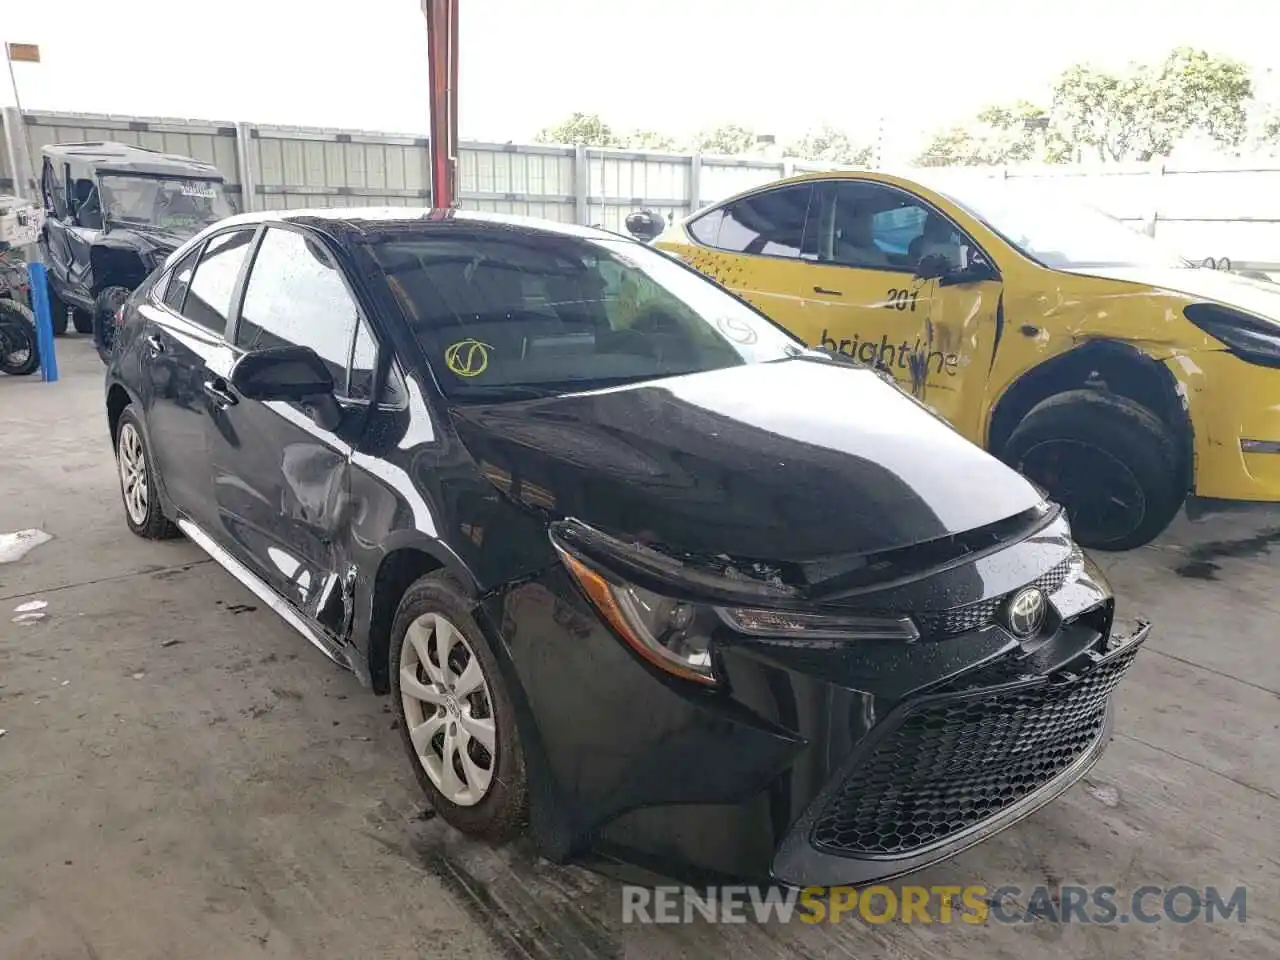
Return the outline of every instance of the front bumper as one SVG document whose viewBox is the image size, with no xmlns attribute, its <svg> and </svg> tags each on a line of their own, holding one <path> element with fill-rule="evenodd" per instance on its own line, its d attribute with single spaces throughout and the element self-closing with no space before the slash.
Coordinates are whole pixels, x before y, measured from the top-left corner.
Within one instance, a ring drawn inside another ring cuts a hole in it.
<svg viewBox="0 0 1280 960">
<path fill-rule="evenodd" d="M 606 626 L 560 568 L 489 598 L 482 621 L 509 662 L 531 783 L 531 833 L 542 854 L 559 862 L 596 853 L 689 883 L 745 881 L 815 886 L 867 882 L 912 871 L 950 855 L 1021 819 L 1069 787 L 1097 761 L 1109 737 L 1110 696 L 1148 635 L 1147 625 L 1118 640 L 1113 633 L 1114 602 L 1099 571 L 1074 553 L 1061 523 L 1023 542 L 924 583 L 925 595 L 949 577 L 956 596 L 977 597 L 934 624 L 944 636 L 912 643 L 784 643 L 740 638 L 723 649 L 724 688 L 712 691 L 669 676 L 641 660 Z M 1039 637 L 1021 642 L 1000 625 L 1000 599 L 1030 583 L 1042 585 L 1056 614 Z"/>
<path fill-rule="evenodd" d="M 1274 444 L 1280 441 L 1280 370 L 1249 364 L 1225 350 L 1201 352 L 1167 361 L 1173 371 L 1189 387 L 1187 394 L 1195 437 L 1195 466 L 1194 493 L 1201 498 L 1269 502 L 1280 501 L 1280 452 L 1274 452 Z"/>
<path fill-rule="evenodd" d="M 828 886 L 891 879 L 955 854 L 1024 819 L 1077 782 L 1100 758 L 1110 736 L 1112 713 L 1110 697 L 1151 630 L 1145 623 L 1131 636 L 1112 642 L 1107 650 L 1089 649 L 1078 665 L 1044 676 L 1000 682 L 1003 665 L 903 706 L 885 719 L 786 835 L 770 868 L 774 878 L 783 884 Z"/>
</svg>

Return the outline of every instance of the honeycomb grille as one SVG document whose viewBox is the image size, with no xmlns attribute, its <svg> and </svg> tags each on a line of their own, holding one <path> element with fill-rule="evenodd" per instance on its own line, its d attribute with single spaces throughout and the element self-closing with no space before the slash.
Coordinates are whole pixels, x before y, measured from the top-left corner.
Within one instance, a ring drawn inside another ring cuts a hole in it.
<svg viewBox="0 0 1280 960">
<path fill-rule="evenodd" d="M 1107 700 L 1134 658 L 1136 645 L 1061 683 L 1047 681 L 978 698 L 959 696 L 936 700 L 905 715 L 897 726 L 879 738 L 827 805 L 813 827 L 811 843 L 829 853 L 845 856 L 899 856 L 941 842 L 1000 813 L 1054 779 L 1095 744 L 1104 727 Z"/>
<path fill-rule="evenodd" d="M 1001 596 L 940 612 L 927 612 L 915 614 L 913 618 L 917 623 L 923 635 L 929 637 L 941 637 L 979 629 L 993 623 L 1010 594 Z M 1051 595 L 1061 588 L 1069 574 L 1073 558 L 1069 556 L 1026 586 L 1037 586 L 1047 595 Z"/>
</svg>

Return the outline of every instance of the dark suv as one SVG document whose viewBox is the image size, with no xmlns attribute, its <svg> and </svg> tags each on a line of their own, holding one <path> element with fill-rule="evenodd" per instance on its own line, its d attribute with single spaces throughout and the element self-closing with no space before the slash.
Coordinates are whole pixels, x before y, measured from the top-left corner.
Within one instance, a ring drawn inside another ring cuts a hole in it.
<svg viewBox="0 0 1280 960">
<path fill-rule="evenodd" d="M 1113 630 L 1114 599 L 1098 570 L 1073 544 L 1064 516 L 1029 484 L 870 369 L 808 348 L 718 285 L 655 249 L 599 230 L 473 214 L 395 210 L 254 214 L 231 218 L 186 244 L 130 298 L 107 376 L 106 404 L 129 528 L 145 538 L 186 534 L 322 651 L 394 702 L 415 774 L 441 816 L 462 830 L 500 840 L 528 828 L 542 854 L 561 861 L 597 847 L 679 874 L 823 885 L 897 875 L 949 855 L 1022 818 L 1083 776 L 1109 740 L 1112 694 L 1150 629 Z"/>
<path fill-rule="evenodd" d="M 47 219 L 40 245 L 50 281 L 51 309 L 55 336 L 65 333 L 69 311 L 78 332 L 92 334 L 105 361 L 111 350 L 116 312 L 130 292 L 180 244 L 214 222 L 234 212 L 224 192 L 223 178 L 214 165 L 196 159 L 114 142 L 55 143 L 44 147 L 41 180 Z"/>
</svg>

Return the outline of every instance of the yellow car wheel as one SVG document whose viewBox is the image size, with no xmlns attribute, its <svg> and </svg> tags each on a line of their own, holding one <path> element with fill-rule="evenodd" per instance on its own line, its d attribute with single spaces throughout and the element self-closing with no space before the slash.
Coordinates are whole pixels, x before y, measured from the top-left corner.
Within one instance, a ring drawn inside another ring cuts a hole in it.
<svg viewBox="0 0 1280 960">
<path fill-rule="evenodd" d="M 1150 411 L 1128 398 L 1093 390 L 1076 390 L 1050 397 L 1032 409 L 1013 432 L 1003 451 L 1003 459 L 1039 485 L 1067 510 L 1076 540 L 1087 548 L 1121 551 L 1145 545 L 1161 533 L 1177 513 L 1186 497 L 1176 446 L 1167 427 Z"/>
</svg>

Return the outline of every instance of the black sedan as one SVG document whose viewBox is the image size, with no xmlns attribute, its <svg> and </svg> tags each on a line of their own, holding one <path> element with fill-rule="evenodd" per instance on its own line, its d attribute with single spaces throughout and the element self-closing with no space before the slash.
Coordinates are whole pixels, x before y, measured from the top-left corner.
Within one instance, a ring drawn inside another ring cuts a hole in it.
<svg viewBox="0 0 1280 960">
<path fill-rule="evenodd" d="M 1030 814 L 1094 765 L 1109 738 L 1112 694 L 1149 631 L 1113 632 L 1114 599 L 1098 570 L 1073 544 L 1065 518 L 1029 484 L 870 369 L 810 349 L 718 285 L 658 251 L 609 232 L 485 215 L 398 209 L 247 214 L 222 221 L 181 246 L 122 308 L 105 400 L 129 529 L 146 538 L 186 534 L 334 661 L 395 702 L 413 770 L 438 813 L 460 830 L 500 841 L 527 830 L 542 854 L 558 862 L 599 850 L 676 875 L 820 885 L 893 877 L 949 855 Z"/>
</svg>

